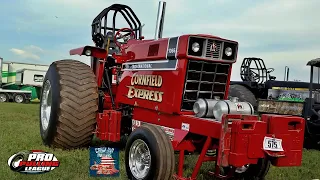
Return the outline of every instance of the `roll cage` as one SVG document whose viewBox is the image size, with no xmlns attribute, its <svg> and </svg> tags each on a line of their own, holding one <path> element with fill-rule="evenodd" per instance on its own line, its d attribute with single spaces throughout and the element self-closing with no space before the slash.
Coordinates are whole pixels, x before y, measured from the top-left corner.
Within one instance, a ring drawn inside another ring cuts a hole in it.
<svg viewBox="0 0 320 180">
<path fill-rule="evenodd" d="M 114 36 L 116 32 L 117 31 L 124 27 L 116 27 L 116 17 L 118 13 L 120 13 L 126 21 L 130 29 L 131 29 L 135 32 L 137 40 L 138 39 L 143 36 L 142 35 L 142 27 L 141 23 L 139 19 L 134 12 L 129 6 L 120 4 L 114 4 L 107 8 L 106 8 L 95 17 L 92 23 L 92 38 L 98 34 L 103 35 L 105 38 L 108 34 L 108 32 L 111 32 Z M 110 12 L 112 12 L 113 10 L 112 22 L 111 27 L 108 23 L 108 16 Z M 103 48 L 105 47 L 101 47 L 99 48 Z"/>
</svg>

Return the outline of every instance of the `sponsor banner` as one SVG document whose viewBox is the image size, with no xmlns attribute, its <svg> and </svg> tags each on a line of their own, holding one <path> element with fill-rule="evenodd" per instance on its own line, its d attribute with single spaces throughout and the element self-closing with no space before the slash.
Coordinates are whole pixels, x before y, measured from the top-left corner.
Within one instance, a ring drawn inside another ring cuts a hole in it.
<svg viewBox="0 0 320 180">
<path fill-rule="evenodd" d="M 95 177 L 119 177 L 120 173 L 119 164 L 119 149 L 115 148 L 105 147 L 90 147 L 90 165 L 89 172 L 90 176 Z"/>
<path fill-rule="evenodd" d="M 288 115 L 296 115 L 301 116 L 303 111 L 304 104 L 301 102 L 286 101 L 274 100 L 259 100 L 258 103 L 258 112 L 263 113 L 279 114 Z"/>
</svg>

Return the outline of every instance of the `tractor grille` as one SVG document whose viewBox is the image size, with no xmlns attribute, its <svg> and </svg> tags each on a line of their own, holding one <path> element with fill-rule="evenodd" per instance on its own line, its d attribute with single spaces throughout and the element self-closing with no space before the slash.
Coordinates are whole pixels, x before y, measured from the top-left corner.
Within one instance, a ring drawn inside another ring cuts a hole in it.
<svg viewBox="0 0 320 180">
<path fill-rule="evenodd" d="M 198 98 L 202 98 L 213 99 L 214 96 L 218 96 L 222 99 L 224 98 L 226 86 L 227 81 L 228 73 L 230 66 L 229 64 L 224 64 L 208 62 L 195 60 L 189 60 L 188 64 L 188 68 L 186 74 L 186 78 L 181 107 L 182 110 L 187 110 L 189 111 L 193 109 L 193 104 Z"/>
<path fill-rule="evenodd" d="M 209 38 L 207 42 L 205 54 L 206 58 L 217 59 L 221 59 L 220 55 L 221 53 L 220 54 L 222 47 L 222 42 L 220 41 L 210 39 Z M 211 51 L 211 49 L 214 42 L 215 46 L 215 51 Z"/>
</svg>

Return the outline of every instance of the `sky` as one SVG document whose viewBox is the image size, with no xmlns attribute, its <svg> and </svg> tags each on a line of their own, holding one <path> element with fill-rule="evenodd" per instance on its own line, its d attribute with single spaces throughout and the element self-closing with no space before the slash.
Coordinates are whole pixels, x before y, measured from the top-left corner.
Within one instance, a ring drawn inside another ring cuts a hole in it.
<svg viewBox="0 0 320 180">
<path fill-rule="evenodd" d="M 167 0 L 163 37 L 168 37 L 191 33 L 210 34 L 239 42 L 238 60 L 233 67 L 231 80 L 240 80 L 240 66 L 244 57 L 258 57 L 264 59 L 267 68 L 274 68 L 272 75 L 283 81 L 285 65 L 290 67 L 290 80 L 297 79 L 303 81 L 309 81 L 309 68 L 305 65 L 309 60 L 320 57 L 320 23 L 315 22 L 320 15 L 318 8 L 320 4 L 320 0 L 209 0 Z M 39 0 L 13 0 L 9 1 L 2 1 L 0 7 L 0 56 L 6 61 L 11 61 L 44 64 L 49 64 L 55 60 L 66 59 L 76 59 L 89 64 L 89 57 L 69 56 L 69 50 L 87 45 L 92 45 L 91 34 L 91 24 L 93 19 L 105 8 L 114 3 L 126 4 L 130 6 L 144 24 L 143 34 L 147 40 L 154 38 L 155 25 L 157 12 L 158 0 Z"/>
</svg>

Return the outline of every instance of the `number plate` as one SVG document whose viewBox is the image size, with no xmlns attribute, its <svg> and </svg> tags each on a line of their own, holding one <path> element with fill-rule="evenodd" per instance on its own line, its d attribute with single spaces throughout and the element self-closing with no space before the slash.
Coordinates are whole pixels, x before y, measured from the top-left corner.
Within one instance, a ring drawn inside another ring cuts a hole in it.
<svg viewBox="0 0 320 180">
<path fill-rule="evenodd" d="M 264 140 L 263 144 L 263 148 L 264 150 L 275 151 L 284 151 L 282 145 L 282 139 L 273 138 L 269 137 L 265 137 Z"/>
</svg>

